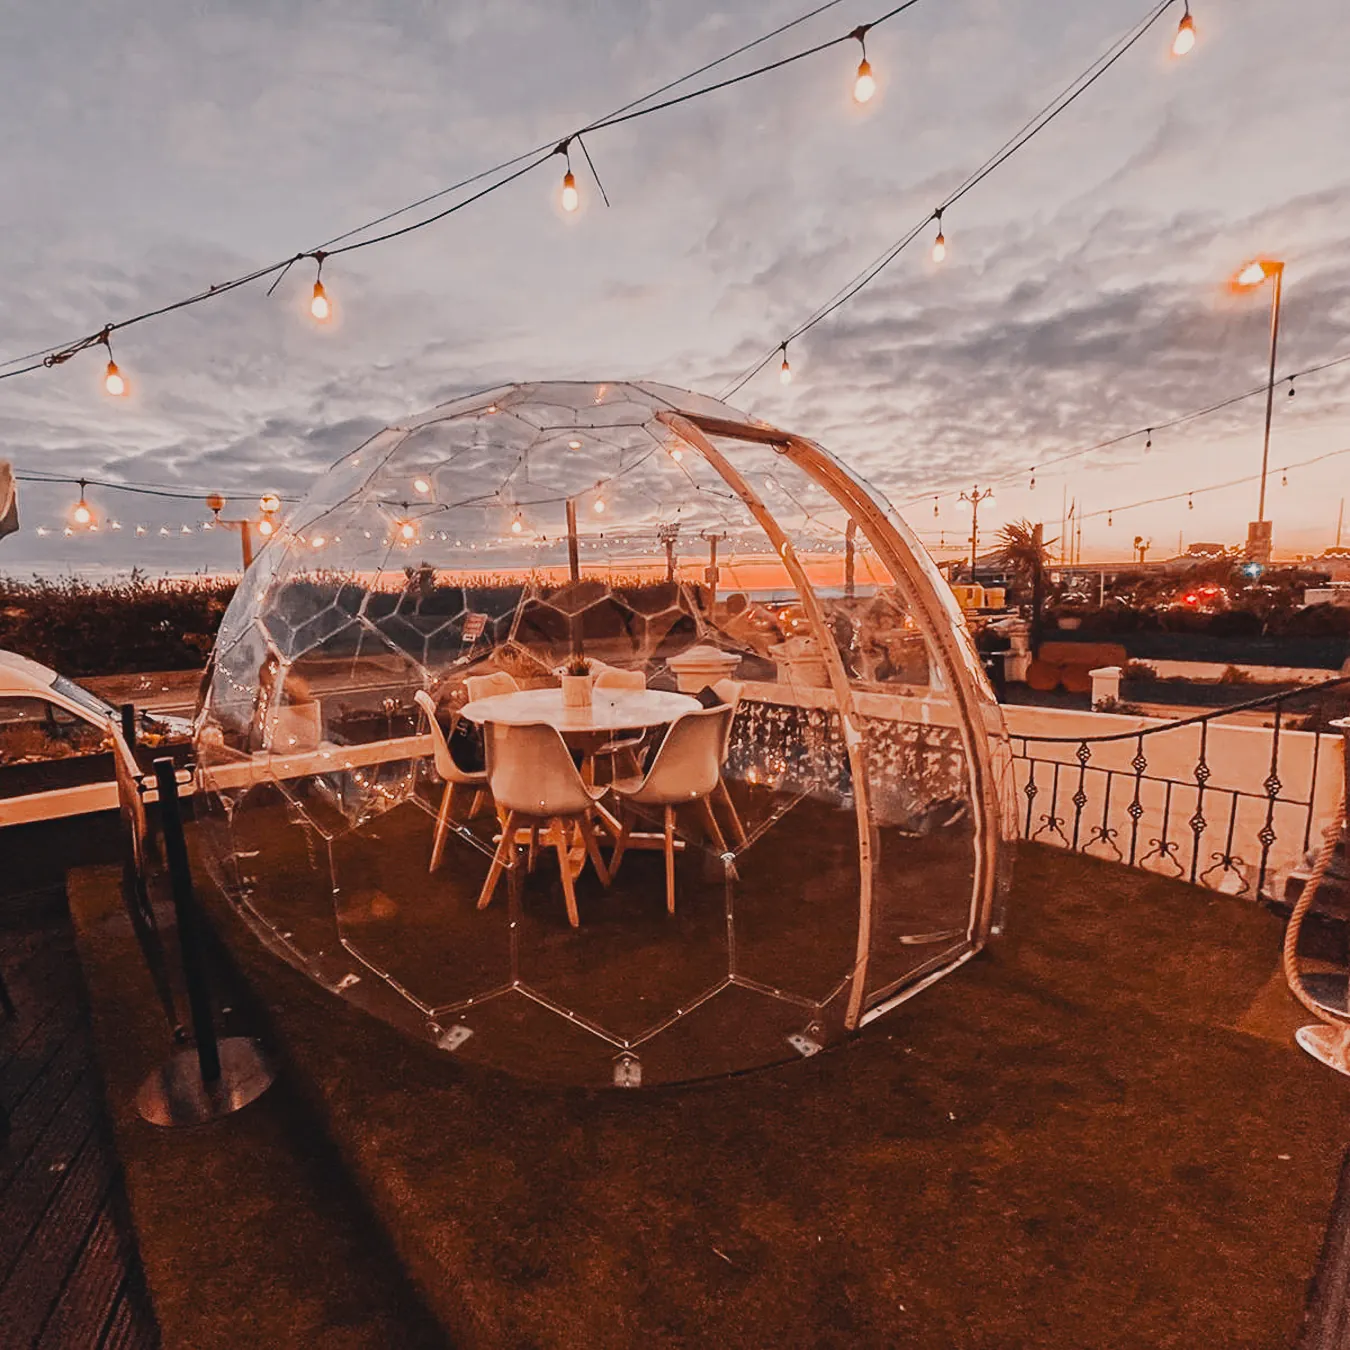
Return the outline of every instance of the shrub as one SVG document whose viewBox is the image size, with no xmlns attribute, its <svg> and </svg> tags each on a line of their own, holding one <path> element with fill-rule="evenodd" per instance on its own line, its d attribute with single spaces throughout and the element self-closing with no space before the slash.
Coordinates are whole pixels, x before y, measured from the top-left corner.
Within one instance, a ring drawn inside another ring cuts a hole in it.
<svg viewBox="0 0 1350 1350">
<path fill-rule="evenodd" d="M 151 581 L 135 571 L 125 580 L 96 583 L 73 578 L 23 581 L 0 578 L 0 648 L 14 651 L 71 676 L 198 668 L 204 663 L 234 589 L 234 583 L 209 579 Z"/>
</svg>

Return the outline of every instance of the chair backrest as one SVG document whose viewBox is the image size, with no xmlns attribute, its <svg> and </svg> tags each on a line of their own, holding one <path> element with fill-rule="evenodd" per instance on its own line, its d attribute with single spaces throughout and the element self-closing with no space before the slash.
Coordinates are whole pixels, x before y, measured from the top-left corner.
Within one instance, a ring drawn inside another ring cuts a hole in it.
<svg viewBox="0 0 1350 1350">
<path fill-rule="evenodd" d="M 452 782 L 459 776 L 449 749 L 447 739 L 438 722 L 435 702 L 426 690 L 417 690 L 414 694 L 414 700 L 427 715 L 433 748 L 433 759 L 437 773 L 444 782 Z"/>
<path fill-rule="evenodd" d="M 507 672 L 495 672 L 485 675 L 467 677 L 466 687 L 469 702 L 501 694 L 516 692 L 519 688 L 518 682 Z"/>
<path fill-rule="evenodd" d="M 731 710 L 731 715 L 726 722 L 726 734 L 721 753 L 722 760 L 725 761 L 729 748 L 730 737 L 735 716 L 743 691 L 744 683 L 727 677 L 716 681 L 712 687 L 714 691 Z"/>
<path fill-rule="evenodd" d="M 730 705 L 694 710 L 682 715 L 670 725 L 640 788 L 630 798 L 640 804 L 676 803 L 708 795 L 716 786 L 733 711 Z"/>
<path fill-rule="evenodd" d="M 642 671 L 630 670 L 604 665 L 599 668 L 594 680 L 594 687 L 600 689 L 645 690 L 647 686 L 646 676 Z"/>
<path fill-rule="evenodd" d="M 284 704 L 277 708 L 266 748 L 276 753 L 294 753 L 317 749 L 322 739 L 322 708 L 318 701 L 305 702 Z"/>
<path fill-rule="evenodd" d="M 496 804 L 505 809 L 540 817 L 581 815 L 594 804 L 559 732 L 548 723 L 517 725 L 490 722 L 485 725 L 485 746 L 489 786 Z"/>
</svg>

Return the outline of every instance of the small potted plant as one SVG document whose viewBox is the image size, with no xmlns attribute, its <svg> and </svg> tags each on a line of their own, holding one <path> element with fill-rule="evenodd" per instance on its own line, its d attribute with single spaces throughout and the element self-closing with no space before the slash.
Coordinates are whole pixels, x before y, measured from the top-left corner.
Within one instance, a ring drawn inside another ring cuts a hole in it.
<svg viewBox="0 0 1350 1350">
<path fill-rule="evenodd" d="M 592 707 L 592 679 L 590 662 L 585 658 L 575 654 L 563 666 L 561 676 L 562 702 L 565 708 L 582 709 Z"/>
</svg>

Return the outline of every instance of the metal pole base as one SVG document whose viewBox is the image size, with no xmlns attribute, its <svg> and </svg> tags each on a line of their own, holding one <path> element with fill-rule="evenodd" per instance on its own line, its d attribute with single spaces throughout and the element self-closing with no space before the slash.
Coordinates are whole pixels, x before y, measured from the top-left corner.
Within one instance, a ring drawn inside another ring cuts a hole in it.
<svg viewBox="0 0 1350 1350">
<path fill-rule="evenodd" d="M 1303 1026 L 1296 1032 L 1296 1041 L 1303 1050 L 1322 1063 L 1343 1075 L 1350 1076 L 1350 1027 L 1342 1029 L 1320 1023 Z"/>
<path fill-rule="evenodd" d="M 209 1086 L 203 1083 L 196 1051 L 189 1047 L 174 1051 L 168 1060 L 150 1074 L 139 1089 L 136 1100 L 140 1116 L 154 1125 L 165 1127 L 200 1125 L 233 1113 L 259 1098 L 275 1080 L 275 1073 L 257 1042 L 248 1038 L 234 1037 L 218 1041 L 221 1075 L 217 1082 Z"/>
</svg>

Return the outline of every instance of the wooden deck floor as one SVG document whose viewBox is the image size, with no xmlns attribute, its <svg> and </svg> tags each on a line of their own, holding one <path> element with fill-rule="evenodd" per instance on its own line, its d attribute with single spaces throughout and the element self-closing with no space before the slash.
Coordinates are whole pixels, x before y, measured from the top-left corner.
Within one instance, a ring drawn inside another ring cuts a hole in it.
<svg viewBox="0 0 1350 1350">
<path fill-rule="evenodd" d="M 0 1105 L 9 1115 L 9 1136 L 0 1140 L 0 1342 L 6 1350 L 28 1347 L 91 1350 L 138 1350 L 159 1345 L 159 1334 L 146 1292 L 96 1072 L 74 938 L 61 887 L 0 898 L 0 967 L 16 1009 L 13 1020 L 0 1016 Z"/>
</svg>

